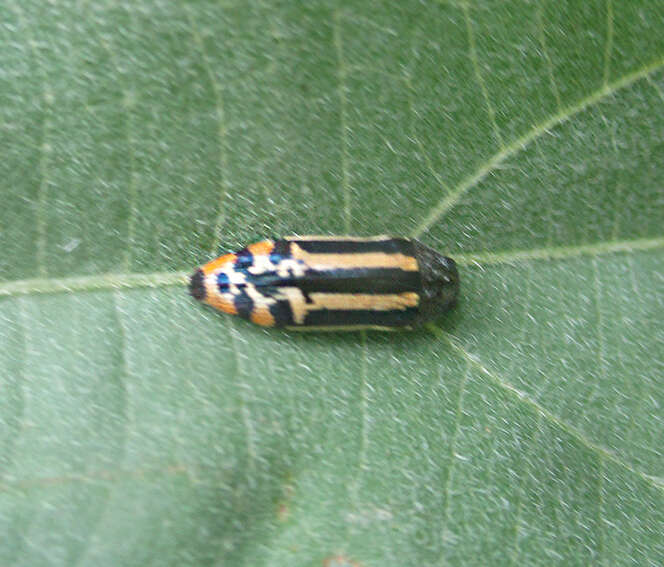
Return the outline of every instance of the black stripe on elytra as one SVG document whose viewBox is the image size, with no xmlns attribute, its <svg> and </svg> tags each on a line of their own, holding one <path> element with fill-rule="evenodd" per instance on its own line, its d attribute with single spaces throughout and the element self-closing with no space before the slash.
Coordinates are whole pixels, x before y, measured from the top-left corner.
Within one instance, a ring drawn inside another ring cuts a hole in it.
<svg viewBox="0 0 664 567">
<path fill-rule="evenodd" d="M 245 319 L 249 319 L 254 306 L 254 303 L 252 299 L 246 292 L 244 289 L 240 289 L 240 293 L 233 296 L 233 302 L 239 316 Z"/>
<path fill-rule="evenodd" d="M 414 322 L 418 312 L 417 308 L 408 308 L 404 310 L 390 310 L 386 311 L 366 310 L 314 310 L 307 313 L 304 320 L 303 326 L 372 326 L 401 327 L 409 325 Z"/>
<path fill-rule="evenodd" d="M 293 326 L 294 324 L 293 313 L 288 300 L 277 299 L 277 301 L 269 306 L 269 310 L 275 321 L 275 327 Z"/>
<path fill-rule="evenodd" d="M 290 248 L 291 244 L 290 241 L 281 239 L 282 240 L 275 240 L 271 254 L 277 256 L 281 258 L 286 258 L 290 257 Z"/>
<path fill-rule="evenodd" d="M 273 272 L 255 275 L 246 273 L 247 282 L 254 285 L 265 293 L 271 293 L 264 288 L 296 287 L 306 294 L 314 292 L 378 294 L 386 294 L 408 292 L 420 292 L 422 284 L 420 272 L 416 271 L 408 271 L 392 268 L 354 268 L 350 269 L 314 270 L 307 270 L 302 277 L 281 277 Z"/>
<path fill-rule="evenodd" d="M 295 243 L 306 252 L 318 254 L 340 254 L 363 253 L 380 253 L 393 254 L 400 253 L 409 256 L 414 256 L 414 247 L 410 240 L 399 238 L 388 238 L 384 240 L 301 240 L 293 239 L 292 242 Z"/>
<path fill-rule="evenodd" d="M 407 271 L 391 268 L 354 268 L 343 270 L 338 269 L 321 271 L 308 270 L 302 278 L 298 278 L 296 285 L 304 293 L 321 292 L 342 293 L 386 294 L 408 292 L 419 292 L 421 288 L 421 277 L 418 271 Z"/>
</svg>

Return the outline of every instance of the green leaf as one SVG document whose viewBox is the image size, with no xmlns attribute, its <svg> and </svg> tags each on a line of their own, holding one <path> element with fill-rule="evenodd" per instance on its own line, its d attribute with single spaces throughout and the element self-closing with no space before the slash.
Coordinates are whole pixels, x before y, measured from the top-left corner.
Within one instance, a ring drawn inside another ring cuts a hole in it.
<svg viewBox="0 0 664 567">
<path fill-rule="evenodd" d="M 661 0 L 534 2 L 190 2 L 43 2 L 33 0 L 0 5 L 0 278 L 0 565 L 402 565 L 664 564 L 664 230 L 664 4 Z M 343 233 L 412 235 L 459 259 L 463 293 L 457 310 L 426 333 L 299 334 L 268 331 L 204 309 L 186 295 L 185 274 L 216 254 L 272 234 Z"/>
</svg>

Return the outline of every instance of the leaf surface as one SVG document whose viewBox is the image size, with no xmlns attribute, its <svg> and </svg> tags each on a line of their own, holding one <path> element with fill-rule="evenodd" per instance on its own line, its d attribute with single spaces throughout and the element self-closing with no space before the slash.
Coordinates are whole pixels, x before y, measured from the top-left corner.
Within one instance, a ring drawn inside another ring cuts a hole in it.
<svg viewBox="0 0 664 567">
<path fill-rule="evenodd" d="M 122 2 L 12 2 L 0 6 L 0 190 L 4 196 L 0 224 L 0 565 L 307 565 L 662 564 L 664 523 L 664 293 L 664 4 L 660 1 L 322 3 L 168 2 L 157 0 Z M 185 273 L 215 254 L 268 236 L 296 233 L 410 235 L 459 259 L 463 293 L 457 310 L 426 333 L 300 334 L 272 332 L 205 310 L 185 294 Z"/>
</svg>

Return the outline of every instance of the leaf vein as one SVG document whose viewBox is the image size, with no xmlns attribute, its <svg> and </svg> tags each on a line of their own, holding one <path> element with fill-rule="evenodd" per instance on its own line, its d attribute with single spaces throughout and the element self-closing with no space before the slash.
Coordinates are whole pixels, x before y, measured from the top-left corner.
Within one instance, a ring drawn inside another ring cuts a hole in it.
<svg viewBox="0 0 664 567">
<path fill-rule="evenodd" d="M 634 385 L 634 389 L 631 394 L 635 399 L 638 395 L 638 401 L 635 411 L 630 412 L 630 418 L 627 430 L 624 437 L 628 444 L 636 444 L 634 438 L 634 434 L 637 427 L 637 419 L 634 417 L 642 415 L 644 403 L 646 402 L 646 394 L 643 386 L 643 382 L 650 381 L 648 377 L 644 375 L 644 381 L 637 381 Z M 633 297 L 641 297 L 641 291 L 639 287 L 636 275 L 636 270 L 633 259 L 630 256 L 627 260 L 630 285 L 632 291 Z M 618 349 L 620 364 L 624 367 L 622 349 Z"/>
<path fill-rule="evenodd" d="M 359 486 L 362 475 L 367 468 L 366 462 L 368 446 L 369 419 L 368 414 L 368 386 L 367 382 L 368 378 L 368 348 L 367 344 L 366 331 L 362 331 L 361 336 L 362 356 L 361 360 L 360 409 L 361 416 L 360 443 L 360 448 L 358 462 L 358 472 L 353 479 L 350 491 L 355 502 L 358 503 L 359 491 Z"/>
<path fill-rule="evenodd" d="M 518 489 L 519 498 L 517 508 L 514 525 L 514 534 L 511 553 L 510 551 L 510 565 L 521 565 L 518 559 L 521 552 L 519 539 L 523 510 L 523 501 L 526 495 L 524 493 L 524 479 L 528 477 L 525 473 L 518 476 L 519 480 Z M 531 444 L 536 442 L 538 437 L 542 418 L 541 414 L 537 414 L 536 420 L 535 431 Z"/>
<path fill-rule="evenodd" d="M 226 216 L 224 205 L 226 195 L 228 188 L 228 179 L 227 175 L 228 167 L 227 144 L 227 129 L 224 100 L 220 83 L 216 79 L 204 42 L 196 21 L 189 6 L 185 5 L 192 35 L 201 57 L 204 68 L 213 91 L 215 102 L 215 109 L 218 129 L 217 133 L 219 149 L 220 183 L 221 187 L 217 209 L 217 213 L 215 221 L 213 240 L 213 246 L 211 250 L 211 255 L 215 255 L 221 243 L 221 229 Z"/>
<path fill-rule="evenodd" d="M 525 393 L 521 391 L 481 363 L 477 355 L 469 353 L 457 341 L 456 337 L 437 327 L 432 326 L 428 327 L 438 336 L 444 338 L 452 348 L 475 367 L 495 384 L 515 397 L 549 422 L 567 433 L 600 458 L 604 458 L 623 468 L 641 479 L 650 486 L 664 493 L 664 485 L 657 479 L 641 470 L 634 467 L 606 448 L 590 440 L 583 432 L 551 412 Z"/>
<path fill-rule="evenodd" d="M 338 84 L 338 93 L 340 104 L 341 154 L 341 171 L 342 177 L 341 181 L 343 197 L 344 215 L 344 229 L 346 234 L 349 234 L 351 230 L 351 196 L 349 176 L 348 134 L 346 85 L 347 71 L 343 51 L 343 39 L 341 31 L 341 14 L 339 10 L 335 10 L 333 17 L 333 41 L 336 53 L 338 73 L 337 72 Z"/>
<path fill-rule="evenodd" d="M 428 170 L 446 194 L 451 191 L 440 175 L 433 166 L 430 156 L 423 144 L 417 136 L 415 130 L 414 118 L 416 117 L 416 113 L 413 99 L 414 87 L 410 76 L 406 74 L 402 79 L 405 82 L 410 120 L 409 128 L 411 137 L 419 149 Z"/>
<path fill-rule="evenodd" d="M 53 477 L 36 477 L 8 482 L 0 483 L 0 492 L 12 492 L 16 490 L 25 491 L 33 489 L 38 490 L 51 486 L 56 487 L 66 484 L 79 482 L 84 483 L 93 483 L 106 482 L 113 483 L 127 479 L 144 479 L 151 475 L 190 475 L 190 467 L 186 467 L 180 463 L 172 463 L 164 466 L 130 469 L 109 469 L 89 472 L 85 474 L 78 474 L 74 473 Z"/>
<path fill-rule="evenodd" d="M 9 297 L 38 294 L 70 293 L 75 292 L 86 292 L 119 289 L 155 288 L 181 285 L 185 285 L 191 275 L 187 272 L 155 272 L 151 273 L 131 273 L 127 274 L 109 273 L 96 275 L 57 279 L 53 278 L 40 278 L 9 281 L 0 284 L 0 297 Z"/>
<path fill-rule="evenodd" d="M 608 86 L 610 77 L 610 61 L 613 48 L 614 22 L 612 0 L 606 0 L 607 20 L 606 25 L 607 27 L 604 57 L 603 82 L 605 88 Z"/>
<path fill-rule="evenodd" d="M 646 78 L 649 84 L 654 88 L 662 102 L 664 103 L 664 90 L 660 87 L 658 83 L 653 80 L 651 76 L 649 76 Z"/>
<path fill-rule="evenodd" d="M 46 277 L 48 273 L 47 262 L 47 240 L 46 236 L 47 230 L 47 220 L 46 216 L 49 184 L 48 180 L 49 158 L 52 148 L 48 141 L 52 127 L 52 123 L 49 115 L 53 112 L 54 94 L 48 81 L 47 74 L 41 61 L 34 36 L 25 20 L 24 15 L 19 3 L 14 6 L 18 19 L 25 30 L 28 41 L 42 84 L 42 90 L 43 116 L 41 132 L 40 158 L 38 168 L 40 179 L 39 186 L 37 190 L 37 198 L 35 215 L 36 235 L 36 265 L 40 277 Z"/>
<path fill-rule="evenodd" d="M 124 99 L 122 103 L 126 138 L 127 142 L 129 184 L 128 189 L 128 202 L 129 214 L 127 220 L 127 247 L 125 251 L 123 263 L 124 269 L 127 273 L 131 269 L 132 249 L 135 239 L 135 227 L 138 214 L 137 200 L 138 196 L 135 149 L 135 140 L 132 116 L 132 107 L 136 104 L 137 95 L 134 87 L 122 91 Z M 116 46 L 112 44 L 101 34 L 97 33 L 97 28 L 93 26 L 93 33 L 97 34 L 100 43 L 107 53 L 119 77 L 123 75 L 118 59 L 115 53 Z M 131 19 L 132 13 L 127 5 L 126 9 Z M 89 4 L 85 2 L 86 10 Z"/>
<path fill-rule="evenodd" d="M 247 440 L 248 464 L 248 469 L 252 476 L 255 471 L 255 465 L 257 456 L 255 438 L 255 434 L 251 415 L 245 393 L 247 385 L 241 382 L 242 375 L 244 374 L 243 367 L 235 333 L 235 326 L 232 321 L 229 326 L 230 342 L 235 362 L 236 372 L 236 383 L 238 387 L 240 403 L 240 409 Z"/>
<path fill-rule="evenodd" d="M 536 14 L 539 40 L 547 69 L 548 76 L 552 91 L 556 101 L 556 108 L 557 112 L 561 112 L 562 108 L 562 103 L 558 87 L 555 79 L 552 62 L 547 45 L 542 12 L 542 4 L 538 3 Z"/>
<path fill-rule="evenodd" d="M 449 504 L 455 464 L 456 463 L 455 450 L 457 440 L 463 411 L 463 400 L 468 377 L 470 373 L 470 361 L 466 359 L 466 369 L 460 385 L 455 414 L 454 427 L 449 446 L 449 464 L 447 471 L 443 492 L 444 501 L 442 518 L 443 524 L 441 528 L 441 538 L 444 544 L 448 541 L 447 527 L 449 523 L 449 512 L 450 504 Z"/>
<path fill-rule="evenodd" d="M 469 54 L 476 78 L 484 99 L 488 115 L 491 123 L 494 136 L 496 139 L 498 147 L 502 150 L 505 146 L 496 121 L 495 111 L 491 103 L 486 85 L 483 79 L 479 63 L 475 39 L 470 16 L 470 9 L 467 1 L 462 4 L 469 44 Z"/>
<path fill-rule="evenodd" d="M 122 437 L 122 450 L 121 465 L 126 462 L 126 448 L 129 430 L 127 417 L 128 409 L 128 391 L 123 377 L 127 378 L 129 373 L 126 356 L 128 342 L 122 321 L 115 293 L 111 294 L 112 311 L 120 340 L 120 372 L 113 375 L 121 393 L 122 407 L 119 412 L 123 428 Z M 77 551 L 77 557 L 73 564 L 82 565 L 89 552 L 91 543 L 100 526 L 107 511 L 116 483 L 112 483 L 106 492 L 101 509 L 97 508 L 92 527 L 88 524 L 87 536 Z"/>
<path fill-rule="evenodd" d="M 21 364 L 20 369 L 16 378 L 17 388 L 17 403 L 12 406 L 14 407 L 18 406 L 18 411 L 13 419 L 14 425 L 12 433 L 8 436 L 8 443 L 5 445 L 2 457 L 4 464 L 3 468 L 0 472 L 0 480 L 6 477 L 8 472 L 14 464 L 15 452 L 18 439 L 23 431 L 23 425 L 26 407 L 26 395 L 25 391 L 26 379 L 26 368 L 25 364 Z M 26 361 L 28 352 L 28 327 L 22 303 L 19 299 L 16 308 L 16 320 L 17 328 L 20 329 L 21 343 L 21 355 L 15 358 L 20 361 Z M 4 426 L 8 423 L 7 416 L 4 416 Z"/>
<path fill-rule="evenodd" d="M 597 555 L 599 560 L 597 564 L 603 564 L 604 547 L 605 534 L 603 517 L 604 503 L 604 486 L 605 464 L 605 459 L 601 454 L 599 458 L 598 483 L 598 513 L 597 526 L 598 532 Z"/>
<path fill-rule="evenodd" d="M 596 350 L 597 363 L 599 371 L 599 377 L 595 381 L 586 399 L 590 403 L 593 399 L 597 390 L 600 389 L 606 385 L 606 368 L 604 358 L 605 350 L 605 339 L 603 329 L 603 319 L 601 305 L 601 283 L 599 275 L 599 269 L 595 258 L 592 263 L 593 265 L 593 278 L 595 301 L 594 301 L 597 319 L 597 338 L 598 342 Z"/>
<path fill-rule="evenodd" d="M 412 232 L 412 236 L 416 238 L 421 236 L 425 232 L 460 200 L 469 190 L 477 185 L 496 169 L 506 160 L 517 154 L 555 127 L 563 123 L 621 89 L 627 87 L 660 69 L 664 64 L 664 57 L 660 56 L 644 66 L 594 91 L 584 98 L 556 113 L 542 122 L 534 126 L 523 135 L 515 139 L 502 148 L 483 163 L 473 172 L 464 178 L 454 187 L 450 193 L 441 198 L 424 220 L 420 222 Z"/>
<path fill-rule="evenodd" d="M 664 247 L 664 237 L 604 242 L 575 246 L 545 247 L 528 250 L 512 250 L 497 252 L 455 254 L 454 259 L 460 265 L 492 265 L 515 264 L 541 260 L 548 260 L 574 258 L 584 256 L 597 257 L 604 255 L 617 253 L 643 251 L 657 249 Z"/>
<path fill-rule="evenodd" d="M 519 481 L 517 490 L 518 500 L 517 510 L 514 523 L 514 534 L 510 556 L 510 565 L 518 565 L 517 560 L 520 554 L 520 543 L 519 541 L 520 527 L 524 496 L 523 491 L 524 480 L 526 473 L 519 476 Z M 525 290 L 523 304 L 523 311 L 519 344 L 525 344 L 527 334 L 528 310 L 528 306 L 530 305 L 532 289 L 532 273 L 532 266 L 528 265 L 526 269 L 528 273 L 525 279 Z M 510 375 L 514 375 L 516 370 L 517 361 L 517 357 L 512 357 L 512 363 L 510 371 Z M 536 439 L 539 431 L 541 420 L 541 415 L 537 414 L 536 420 L 537 420 L 534 438 Z"/>
</svg>

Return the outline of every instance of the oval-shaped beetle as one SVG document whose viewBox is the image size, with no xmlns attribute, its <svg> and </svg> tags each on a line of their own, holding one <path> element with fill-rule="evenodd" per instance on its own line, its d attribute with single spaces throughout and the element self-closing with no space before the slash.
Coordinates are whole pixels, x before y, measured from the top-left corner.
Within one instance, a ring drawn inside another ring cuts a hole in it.
<svg viewBox="0 0 664 567">
<path fill-rule="evenodd" d="M 267 240 L 250 245 L 236 253 L 223 255 L 199 268 L 191 277 L 189 289 L 193 297 L 221 311 L 239 316 L 263 326 L 299 329 L 412 329 L 439 316 L 455 305 L 459 289 L 459 278 L 455 262 L 416 240 L 382 235 L 373 237 L 321 236 L 291 236 L 276 240 Z"/>
</svg>

